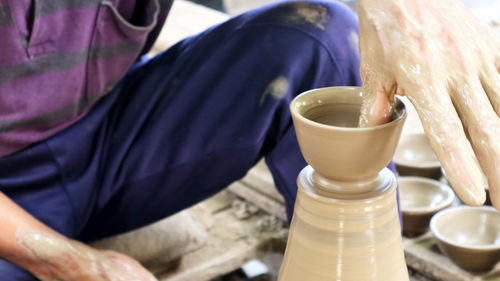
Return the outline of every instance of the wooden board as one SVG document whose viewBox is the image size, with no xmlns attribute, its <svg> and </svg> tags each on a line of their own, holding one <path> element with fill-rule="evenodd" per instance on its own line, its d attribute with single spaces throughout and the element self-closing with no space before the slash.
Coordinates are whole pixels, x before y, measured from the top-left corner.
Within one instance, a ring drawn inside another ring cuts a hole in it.
<svg viewBox="0 0 500 281">
<path fill-rule="evenodd" d="M 404 239 L 405 256 L 408 266 L 412 268 L 421 274 L 431 278 L 436 281 L 500 281 L 500 263 L 491 272 L 480 274 L 476 274 L 462 270 L 440 251 L 435 240 L 429 232 L 428 234 L 415 239 Z"/>
<path fill-rule="evenodd" d="M 282 222 L 276 223 L 268 214 L 258 210 L 242 218 L 238 216 L 238 205 L 234 202 L 246 204 L 228 191 L 224 191 L 190 209 L 200 221 L 204 223 L 208 233 L 206 244 L 200 249 L 184 255 L 176 269 L 157 274 L 159 281 L 207 281 L 211 279 L 238 269 L 246 262 L 276 248 L 274 244 L 276 240 L 285 241 L 287 232 Z M 274 221 L 272 227 L 266 226 L 266 221 Z"/>
<path fill-rule="evenodd" d="M 244 178 L 239 181 L 244 184 L 250 187 L 274 200 L 278 202 L 284 203 L 284 199 L 274 186 L 272 175 L 264 161 L 265 160 L 261 160 Z"/>
</svg>

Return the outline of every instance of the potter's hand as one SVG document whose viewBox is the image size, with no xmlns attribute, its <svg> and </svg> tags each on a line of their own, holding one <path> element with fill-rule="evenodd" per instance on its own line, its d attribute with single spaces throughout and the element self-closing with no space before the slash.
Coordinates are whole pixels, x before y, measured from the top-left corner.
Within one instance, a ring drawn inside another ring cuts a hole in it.
<svg viewBox="0 0 500 281">
<path fill-rule="evenodd" d="M 113 251 L 104 251 L 95 249 L 76 241 L 70 240 L 62 236 L 55 234 L 32 232 L 27 232 L 18 234 L 18 240 L 25 252 L 32 256 L 32 260 L 36 260 L 41 265 L 37 271 L 33 272 L 37 277 L 43 281 L 51 281 L 55 280 L 64 281 L 157 281 L 157 279 L 137 262 L 129 257 Z"/>
<path fill-rule="evenodd" d="M 406 95 L 416 108 L 432 147 L 442 164 L 449 180 L 459 197 L 466 203 L 472 205 L 480 205 L 485 201 L 484 185 L 480 169 L 475 162 L 474 153 L 487 176 L 493 203 L 500 211 L 500 76 L 498 72 L 500 65 L 500 41 L 492 30 L 480 24 L 463 5 L 459 0 L 360 0 L 359 14 L 360 26 L 361 73 L 364 84 L 364 91 L 369 97 L 363 108 L 362 124 L 376 124 L 386 122 L 390 114 L 390 106 L 395 93 Z M 470 151 L 467 138 L 471 141 L 474 152 Z"/>
</svg>

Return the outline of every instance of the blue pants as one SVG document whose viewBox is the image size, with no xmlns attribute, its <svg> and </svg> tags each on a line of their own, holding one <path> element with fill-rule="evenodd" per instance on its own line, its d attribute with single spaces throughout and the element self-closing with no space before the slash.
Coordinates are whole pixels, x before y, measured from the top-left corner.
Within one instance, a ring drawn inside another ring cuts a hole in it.
<svg viewBox="0 0 500 281">
<path fill-rule="evenodd" d="M 86 117 L 57 135 L 17 153 L 0 159 L 0 190 L 41 221 L 65 235 L 84 241 L 90 241 L 141 227 L 182 210 L 216 193 L 243 176 L 260 158 L 265 157 L 278 189 L 285 199 L 289 216 L 292 212 L 296 191 L 296 176 L 306 164 L 299 151 L 288 107 L 291 100 L 298 94 L 308 89 L 336 85 L 360 85 L 357 43 L 357 20 L 349 8 L 334 2 L 312 2 L 286 2 L 269 6 L 244 14 L 179 43 L 152 59 L 142 58 L 116 87 L 96 105 Z M 36 280 L 24 271 L 0 259 L 0 280 Z"/>
</svg>

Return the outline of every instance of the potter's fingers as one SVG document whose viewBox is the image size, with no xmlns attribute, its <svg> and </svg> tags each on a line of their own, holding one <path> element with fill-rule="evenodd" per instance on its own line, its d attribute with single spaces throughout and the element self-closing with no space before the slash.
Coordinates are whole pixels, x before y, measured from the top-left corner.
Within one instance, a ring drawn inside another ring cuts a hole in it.
<svg viewBox="0 0 500 281">
<path fill-rule="evenodd" d="M 484 68 L 480 78 L 481 79 L 481 83 L 489 99 L 489 100 L 497 114 L 500 118 L 500 75 L 492 65 Z"/>
<path fill-rule="evenodd" d="M 500 213 L 500 182 L 498 182 L 498 179 L 490 178 L 488 178 L 489 192 L 490 199 L 492 203 L 492 204 Z"/>
<path fill-rule="evenodd" d="M 500 72 L 500 35 L 497 31 L 492 28 L 488 27 L 487 29 L 489 36 L 489 43 L 491 47 L 491 51 L 493 52 L 493 62 L 498 72 Z"/>
<path fill-rule="evenodd" d="M 495 56 L 494 61 L 495 66 L 498 72 L 500 73 L 500 44 L 498 44 L 498 50 L 497 48 Z"/>
<path fill-rule="evenodd" d="M 494 63 L 498 72 L 500 72 L 500 35 L 498 34 L 496 34 L 496 42 L 495 46 L 493 50 L 494 53 L 495 51 L 494 58 Z"/>
<path fill-rule="evenodd" d="M 407 91 L 406 95 L 414 105 L 421 121 L 432 148 L 440 161 L 451 185 L 460 199 L 465 203 L 469 205 L 482 205 L 485 200 L 485 194 L 483 181 L 481 171 L 475 160 L 474 154 L 471 150 L 461 122 L 448 93 L 448 89 L 443 85 L 429 87 L 416 92 L 411 92 Z"/>
<path fill-rule="evenodd" d="M 394 102 L 394 94 L 397 86 L 395 78 L 382 67 L 382 63 L 377 59 L 383 57 L 382 50 L 366 39 L 369 38 L 368 33 L 372 33 L 375 26 L 368 26 L 360 24 L 360 43 L 361 59 L 360 72 L 363 83 L 363 87 L 362 91 L 364 96 L 363 103 L 361 110 L 360 126 L 367 126 L 383 124 L 390 120 L 392 110 L 392 106 Z"/>
<path fill-rule="evenodd" d="M 362 118 L 366 117 L 366 119 L 361 121 L 362 124 L 373 125 L 377 125 L 385 123 L 389 121 L 391 113 L 391 104 L 388 96 L 383 90 L 379 89 L 373 93 L 369 96 L 364 99 L 361 111 L 362 111 Z"/>
<path fill-rule="evenodd" d="M 497 194 L 500 187 L 500 120 L 498 116 L 483 89 L 479 81 L 472 81 L 453 91 L 453 100 L 461 117 L 463 123 L 468 133 L 473 149 L 482 168 L 487 177 L 490 188 L 493 192 L 493 194 Z M 496 208 L 500 210 L 500 197 L 496 196 L 491 199 Z"/>
<path fill-rule="evenodd" d="M 361 116 L 360 125 L 365 126 L 378 125 L 386 123 L 390 120 L 392 112 L 392 108 L 394 103 L 394 95 L 396 91 L 396 84 L 392 82 L 392 86 L 385 87 L 379 84 L 374 87 L 369 86 L 369 83 L 365 83 L 363 89 L 364 98 L 361 110 Z"/>
<path fill-rule="evenodd" d="M 488 34 L 485 34 L 486 38 L 488 44 L 491 48 L 489 53 L 493 55 L 487 59 L 491 60 L 492 59 L 495 66 L 498 72 L 500 72 L 500 33 L 499 33 L 494 29 L 488 26 L 486 26 L 486 33 Z"/>
</svg>

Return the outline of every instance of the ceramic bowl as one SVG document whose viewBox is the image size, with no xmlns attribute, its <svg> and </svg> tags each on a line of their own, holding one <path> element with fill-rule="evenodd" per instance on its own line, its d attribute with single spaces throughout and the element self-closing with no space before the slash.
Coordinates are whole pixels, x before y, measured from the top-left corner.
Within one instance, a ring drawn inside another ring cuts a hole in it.
<svg viewBox="0 0 500 281">
<path fill-rule="evenodd" d="M 401 207 L 403 219 L 403 234 L 407 237 L 415 237 L 427 232 L 429 228 L 429 223 L 433 215 L 439 211 L 451 206 L 455 197 L 454 193 L 449 186 L 435 180 L 418 177 L 399 177 L 398 182 L 400 190 Z"/>
<path fill-rule="evenodd" d="M 301 151 L 308 164 L 312 166 L 317 173 L 326 178 L 347 182 L 355 182 L 363 180 L 373 180 L 378 174 L 390 161 L 395 151 L 407 113 L 403 102 L 397 96 L 391 122 L 376 126 L 359 128 L 360 112 L 364 97 L 360 87 L 326 87 L 305 92 L 294 98 L 290 105 L 290 109 L 297 138 Z"/>
<path fill-rule="evenodd" d="M 438 212 L 431 220 L 430 227 L 432 232 L 438 243 L 439 248 L 454 262 L 462 268 L 469 271 L 478 272 L 487 271 L 493 268 L 496 263 L 500 261 L 500 214 L 492 207 L 474 207 L 461 206 L 451 208 Z"/>
<path fill-rule="evenodd" d="M 404 176 L 416 176 L 437 179 L 441 178 L 441 166 L 439 161 L 433 151 L 424 133 L 420 134 L 413 134 L 402 136 L 393 158 L 399 175 Z"/>
</svg>

